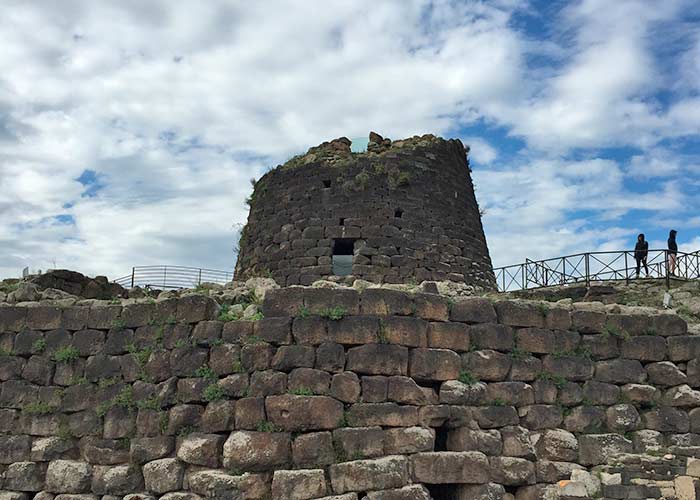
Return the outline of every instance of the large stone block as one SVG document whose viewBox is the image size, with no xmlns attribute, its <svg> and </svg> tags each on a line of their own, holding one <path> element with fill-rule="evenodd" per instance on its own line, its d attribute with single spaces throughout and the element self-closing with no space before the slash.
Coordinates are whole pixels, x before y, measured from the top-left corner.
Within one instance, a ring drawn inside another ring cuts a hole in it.
<svg viewBox="0 0 700 500">
<path fill-rule="evenodd" d="M 380 335 L 383 342 L 411 347 L 427 347 L 427 336 L 428 324 L 425 320 L 409 317 L 388 317 L 381 320 L 380 329 Z"/>
<path fill-rule="evenodd" d="M 413 301 L 410 295 L 404 292 L 394 290 L 378 288 L 368 288 L 362 291 L 361 296 L 360 310 L 362 315 L 377 315 L 381 316 L 390 315 L 394 315 L 407 316 L 412 314 L 413 308 Z"/>
<path fill-rule="evenodd" d="M 298 470 L 294 471 L 278 470 L 274 472 L 272 483 L 272 500 L 306 500 L 315 498 L 327 494 L 327 486 L 323 469 L 316 469 L 314 470 Z"/>
<path fill-rule="evenodd" d="M 408 349 L 402 346 L 383 344 L 369 344 L 352 348 L 348 350 L 347 357 L 346 369 L 357 373 L 373 375 L 407 375 L 408 371 Z"/>
<path fill-rule="evenodd" d="M 560 429 L 549 429 L 537 435 L 534 440 L 537 458 L 551 461 L 574 462 L 577 460 L 579 452 L 579 444 L 575 435 L 570 432 Z"/>
<path fill-rule="evenodd" d="M 547 307 L 541 306 L 537 303 L 509 301 L 500 301 L 495 303 L 495 307 L 498 318 L 498 322 L 505 325 L 517 327 L 536 327 L 545 328 Z"/>
<path fill-rule="evenodd" d="M 283 467 L 291 462 L 291 439 L 289 433 L 276 433 L 258 432 L 236 431 L 231 434 L 225 443 L 223 449 L 223 464 L 225 468 L 247 471 L 259 471 L 270 470 Z"/>
<path fill-rule="evenodd" d="M 347 421 L 350 426 L 357 427 L 377 426 L 392 427 L 410 427 L 418 424 L 418 407 L 412 406 L 398 405 L 394 403 L 362 403 L 353 405 L 347 413 Z"/>
<path fill-rule="evenodd" d="M 281 395 L 268 397 L 265 404 L 268 420 L 286 430 L 296 432 L 303 431 L 335 429 L 343 417 L 343 404 L 332 398 L 324 396 L 307 396 Z"/>
<path fill-rule="evenodd" d="M 119 465 L 117 466 L 97 466 L 93 467 L 92 492 L 101 495 L 124 495 L 132 493 L 136 491 L 141 491 L 143 487 L 143 477 L 139 467 L 131 465 Z"/>
<path fill-rule="evenodd" d="M 501 381 L 505 380 L 510 370 L 512 364 L 512 360 L 511 356 L 492 350 L 483 350 L 466 353 L 462 355 L 462 367 L 478 380 L 489 381 Z"/>
<path fill-rule="evenodd" d="M 473 325 L 469 328 L 471 343 L 478 349 L 490 349 L 502 351 L 510 351 L 514 346 L 514 329 L 508 326 L 492 323 L 485 323 L 481 324 Z"/>
<path fill-rule="evenodd" d="M 251 488 L 251 481 L 255 481 L 255 475 L 250 474 L 242 476 L 232 475 L 223 471 L 215 470 L 193 470 L 187 473 L 186 480 L 189 490 L 201 496 L 195 498 L 232 499 L 241 498 L 241 493 L 246 494 L 250 493 L 252 498 L 261 498 L 256 494 L 255 487 Z M 269 485 L 267 485 L 265 494 L 269 491 Z"/>
<path fill-rule="evenodd" d="M 196 323 L 202 321 L 216 319 L 220 306 L 211 298 L 198 294 L 194 294 L 179 298 L 177 303 L 176 320 L 181 323 Z"/>
<path fill-rule="evenodd" d="M 0 435 L 0 464 L 10 464 L 14 462 L 21 462 L 30 460 L 31 444 L 31 439 L 29 436 L 19 435 Z"/>
<path fill-rule="evenodd" d="M 35 330 L 51 330 L 61 328 L 62 309 L 56 306 L 42 305 L 27 308 L 26 325 L 27 328 Z"/>
<path fill-rule="evenodd" d="M 643 361 L 661 361 L 665 359 L 666 355 L 666 341 L 664 337 L 658 336 L 646 335 L 633 337 L 627 341 L 621 343 L 621 355 L 623 358 L 632 359 Z"/>
<path fill-rule="evenodd" d="M 313 317 L 298 317 L 293 320 L 292 328 L 292 332 L 295 342 L 299 344 L 318 345 L 328 341 L 328 334 L 326 321 L 323 318 L 311 316 Z"/>
<path fill-rule="evenodd" d="M 492 323 L 497 321 L 497 317 L 496 312 L 492 304 L 489 300 L 480 298 L 457 299 L 452 305 L 450 312 L 450 319 L 453 321 L 469 323 Z"/>
<path fill-rule="evenodd" d="M 33 462 L 17 462 L 8 466 L 4 476 L 4 487 L 12 490 L 33 492 L 41 490 L 44 485 L 44 471 L 40 464 Z"/>
<path fill-rule="evenodd" d="M 331 341 L 341 344 L 348 345 L 361 345 L 379 342 L 379 331 L 380 323 L 378 318 L 365 316 L 349 316 L 336 321 L 328 321 L 328 335 Z"/>
<path fill-rule="evenodd" d="M 700 357 L 700 336 L 679 336 L 667 338 L 667 342 L 669 359 L 674 362 L 679 361 L 688 361 Z"/>
<path fill-rule="evenodd" d="M 409 364 L 411 377 L 420 380 L 441 381 L 458 379 L 461 367 L 461 360 L 460 356 L 451 350 L 443 349 L 427 349 L 419 348 L 410 350 L 410 357 Z"/>
<path fill-rule="evenodd" d="M 222 447 L 225 437 L 215 434 L 204 434 L 194 433 L 186 436 L 178 440 L 177 447 L 177 457 L 184 462 L 189 464 L 198 465 L 215 468 L 219 465 Z"/>
<path fill-rule="evenodd" d="M 311 314 L 322 314 L 326 311 L 335 308 L 342 308 L 346 314 L 353 315 L 359 314 L 359 309 L 360 297 L 358 291 L 351 289 L 334 289 L 312 288 L 307 288 L 303 290 L 303 297 L 304 305 Z"/>
<path fill-rule="evenodd" d="M 354 460 L 370 458 L 381 456 L 384 454 L 384 435 L 381 427 L 375 426 L 371 427 L 339 428 L 333 431 L 333 439 L 334 447 L 338 455 L 339 461 Z"/>
<path fill-rule="evenodd" d="M 636 383 L 643 383 L 646 379 L 647 375 L 643 367 L 640 362 L 636 360 L 618 359 L 612 360 L 600 361 L 595 364 L 595 378 L 599 381 L 617 384 Z"/>
<path fill-rule="evenodd" d="M 90 465 L 84 462 L 69 460 L 55 460 L 49 463 L 46 474 L 46 479 L 45 490 L 54 493 L 81 493 L 90 492 L 92 469 Z"/>
<path fill-rule="evenodd" d="M 518 406 L 534 405 L 535 399 L 534 391 L 531 385 L 521 382 L 497 382 L 488 384 L 486 394 L 487 401 L 496 401 L 502 404 Z"/>
<path fill-rule="evenodd" d="M 303 289 L 297 288 L 284 288 L 280 289 L 272 289 L 267 291 L 263 300 L 262 311 L 265 317 L 281 317 L 285 316 L 290 317 L 296 316 L 302 309 L 304 305 Z"/>
<path fill-rule="evenodd" d="M 466 352 L 470 350 L 471 345 L 468 326 L 462 323 L 433 322 L 429 324 L 428 333 L 428 347 L 435 348 L 449 349 L 459 352 Z"/>
<path fill-rule="evenodd" d="M 483 453 L 477 452 L 429 452 L 427 453 L 419 453 L 411 456 L 413 480 L 420 483 L 435 484 L 480 484 L 487 483 L 490 477 L 489 464 L 487 457 Z"/>
<path fill-rule="evenodd" d="M 182 487 L 182 483 L 184 475 L 184 465 L 178 460 L 174 458 L 164 458 L 166 459 L 155 460 L 145 464 L 143 467 L 143 472 L 145 487 L 148 491 L 161 495 L 169 492 L 178 490 Z"/>
<path fill-rule="evenodd" d="M 294 465 L 301 468 L 316 467 L 324 467 L 336 462 L 332 436 L 330 432 L 305 433 L 300 435 L 292 442 L 292 453 Z"/>
<path fill-rule="evenodd" d="M 592 434 L 590 435 L 581 435 L 579 438 L 579 463 L 588 466 L 606 463 L 609 459 L 624 453 L 632 453 L 633 449 L 633 445 L 631 441 L 618 434 Z"/>
<path fill-rule="evenodd" d="M 690 427 L 690 423 L 688 413 L 680 409 L 662 406 L 646 412 L 642 414 L 643 427 L 647 429 L 662 432 L 684 433 L 689 431 Z"/>
<path fill-rule="evenodd" d="M 408 460 L 403 456 L 391 456 L 374 460 L 361 460 L 332 465 L 329 470 L 333 491 L 340 494 L 352 491 L 378 490 L 402 487 L 410 482 Z"/>
<path fill-rule="evenodd" d="M 447 451 L 477 451 L 490 456 L 497 456 L 502 454 L 503 448 L 503 442 L 499 430 L 478 430 L 465 427 L 461 427 L 449 431 L 447 441 Z"/>
<path fill-rule="evenodd" d="M 536 480 L 534 463 L 525 459 L 516 457 L 490 457 L 489 461 L 491 469 L 491 476 L 492 480 L 499 484 L 507 486 L 518 486 L 534 484 Z"/>
<path fill-rule="evenodd" d="M 566 355 L 562 356 L 547 355 L 543 360 L 543 369 L 548 372 L 558 377 L 574 381 L 584 381 L 592 378 L 594 373 L 594 365 L 591 360 L 584 357 Z"/>
<path fill-rule="evenodd" d="M 274 345 L 283 345 L 292 343 L 291 325 L 291 318 L 264 318 L 254 323 L 254 329 L 253 327 L 254 336 Z"/>
</svg>

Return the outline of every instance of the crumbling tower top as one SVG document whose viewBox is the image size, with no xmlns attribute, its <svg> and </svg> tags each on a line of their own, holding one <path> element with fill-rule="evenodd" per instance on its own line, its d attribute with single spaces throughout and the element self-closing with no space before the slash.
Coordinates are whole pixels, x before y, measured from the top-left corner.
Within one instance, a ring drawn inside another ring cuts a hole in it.
<svg viewBox="0 0 700 500">
<path fill-rule="evenodd" d="M 458 139 L 447 140 L 431 135 L 418 136 L 393 142 L 372 132 L 366 153 L 351 153 L 351 141 L 345 137 L 325 142 L 273 169 L 256 182 L 250 201 L 250 214 L 242 235 L 236 273 L 239 279 L 255 276 L 270 275 L 283 285 L 308 284 L 322 278 L 339 280 L 359 278 L 379 283 L 408 283 L 426 280 L 452 280 L 490 289 L 495 286 L 491 263 L 472 183 L 467 156 L 468 151 Z"/>
</svg>

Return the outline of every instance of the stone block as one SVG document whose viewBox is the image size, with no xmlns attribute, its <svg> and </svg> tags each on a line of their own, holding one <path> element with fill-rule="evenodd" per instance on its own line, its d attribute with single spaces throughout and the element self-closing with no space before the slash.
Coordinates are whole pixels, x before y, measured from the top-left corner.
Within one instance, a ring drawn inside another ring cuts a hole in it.
<svg viewBox="0 0 700 500">
<path fill-rule="evenodd" d="M 419 453 L 411 456 L 413 480 L 420 483 L 437 484 L 483 484 L 488 482 L 490 477 L 489 464 L 487 457 L 479 452 L 430 452 L 426 453 Z"/>
<path fill-rule="evenodd" d="M 322 317 L 313 316 L 311 317 L 300 317 L 294 318 L 292 325 L 292 332 L 294 340 L 297 344 L 314 345 L 319 345 L 329 340 L 326 321 Z"/>
<path fill-rule="evenodd" d="M 225 438 L 216 434 L 202 434 L 197 433 L 188 435 L 183 438 L 178 439 L 177 448 L 177 457 L 184 462 L 189 464 L 198 465 L 214 468 L 218 467 L 223 443 Z"/>
<path fill-rule="evenodd" d="M 428 324 L 425 320 L 409 317 L 388 317 L 381 320 L 380 329 L 380 336 L 382 342 L 410 347 L 427 347 L 427 336 Z"/>
<path fill-rule="evenodd" d="M 26 315 L 26 328 L 34 330 L 52 330 L 61 328 L 62 309 L 56 306 L 44 305 L 37 305 L 39 306 L 28 307 Z"/>
<path fill-rule="evenodd" d="M 446 445 L 448 451 L 477 451 L 490 456 L 497 456 L 502 454 L 503 448 L 503 444 L 499 430 L 478 430 L 465 427 L 460 427 L 449 431 Z"/>
<path fill-rule="evenodd" d="M 173 452 L 175 445 L 175 441 L 173 437 L 165 436 L 158 436 L 156 437 L 144 437 L 132 438 L 130 441 L 130 458 L 133 463 L 141 464 L 166 457 Z"/>
<path fill-rule="evenodd" d="M 674 362 L 681 361 L 688 361 L 700 357 L 700 336 L 680 336 L 670 337 L 667 339 L 667 343 L 669 359 Z"/>
<path fill-rule="evenodd" d="M 644 361 L 661 361 L 665 359 L 666 355 L 666 342 L 665 338 L 660 336 L 645 335 L 633 337 L 627 341 L 621 343 L 621 355 L 623 358 Z"/>
<path fill-rule="evenodd" d="M 347 370 L 362 374 L 377 375 L 407 375 L 408 371 L 408 349 L 402 346 L 383 344 L 369 344 L 352 348 L 348 350 L 346 368 Z"/>
<path fill-rule="evenodd" d="M 210 320 L 208 321 L 201 321 L 194 326 L 192 338 L 195 342 L 201 345 L 207 345 L 211 346 L 222 340 L 221 339 L 223 326 L 223 322 L 214 320 Z"/>
<path fill-rule="evenodd" d="M 688 413 L 679 409 L 670 407 L 662 406 L 643 413 L 642 416 L 643 427 L 647 429 L 662 432 L 684 433 L 690 431 L 690 422 Z"/>
<path fill-rule="evenodd" d="M 497 316 L 493 305 L 489 300 L 481 298 L 460 298 L 453 303 L 450 312 L 450 321 L 470 323 L 493 323 L 497 321 Z"/>
<path fill-rule="evenodd" d="M 560 429 L 550 429 L 544 431 L 535 437 L 535 447 L 538 459 L 563 462 L 575 462 L 579 454 L 579 443 L 576 437 L 573 433 Z"/>
<path fill-rule="evenodd" d="M 607 317 L 605 313 L 600 311 L 584 310 L 576 310 L 571 313 L 573 329 L 581 333 L 588 334 L 596 334 L 605 332 Z"/>
<path fill-rule="evenodd" d="M 292 455 L 294 465 L 301 468 L 318 467 L 324 467 L 336 462 L 332 436 L 331 432 L 317 432 L 313 433 L 301 434 L 295 438 L 292 444 Z"/>
<path fill-rule="evenodd" d="M 467 384 L 456 380 L 451 380 L 443 383 L 440 388 L 439 395 L 439 399 L 440 403 L 456 405 L 475 405 L 486 404 L 487 400 L 486 391 L 486 384 L 482 383 Z"/>
<path fill-rule="evenodd" d="M 330 395 L 334 398 L 344 403 L 354 403 L 360 400 L 361 388 L 360 381 L 356 374 L 352 372 L 345 372 L 333 375 L 330 390 Z"/>
<path fill-rule="evenodd" d="M 589 435 L 581 435 L 579 438 L 579 458 L 578 462 L 583 465 L 590 466 L 606 463 L 609 458 L 614 457 L 623 453 L 633 453 L 633 445 L 631 441 L 618 434 L 591 434 Z"/>
<path fill-rule="evenodd" d="M 326 311 L 335 308 L 341 308 L 349 315 L 355 315 L 359 314 L 360 297 L 358 291 L 351 289 L 334 289 L 312 288 L 305 288 L 303 292 L 304 307 L 312 314 L 320 315 Z"/>
<path fill-rule="evenodd" d="M 332 429 L 336 428 L 343 417 L 343 404 L 332 398 L 324 396 L 304 396 L 282 395 L 267 397 L 265 404 L 266 412 L 269 421 L 285 430 L 294 432 Z"/>
<path fill-rule="evenodd" d="M 438 400 L 436 392 L 430 388 L 420 387 L 412 378 L 396 376 L 388 378 L 388 386 L 387 399 L 395 402 L 404 404 L 423 405 L 437 403 Z"/>
<path fill-rule="evenodd" d="M 41 465 L 34 462 L 15 462 L 7 467 L 4 476 L 4 487 L 12 490 L 33 492 L 41 490 L 44 485 L 45 474 Z"/>
<path fill-rule="evenodd" d="M 338 373 L 343 371 L 345 367 L 345 350 L 341 344 L 330 342 L 324 342 L 317 347 L 316 352 L 315 368 L 333 373 Z"/>
<path fill-rule="evenodd" d="M 274 472 L 272 483 L 272 500 L 304 500 L 316 498 L 327 493 L 327 486 L 323 469 L 309 469 L 292 471 L 278 470 Z"/>
<path fill-rule="evenodd" d="M 647 375 L 643 367 L 640 362 L 636 360 L 618 359 L 612 360 L 600 361 L 595 364 L 595 379 L 599 381 L 617 384 L 636 383 L 643 383 L 646 379 Z"/>
<path fill-rule="evenodd" d="M 462 355 L 462 367 L 478 380 L 489 381 L 501 381 L 505 380 L 510 370 L 512 364 L 512 360 L 511 356 L 491 350 L 483 350 L 466 353 Z"/>
<path fill-rule="evenodd" d="M 394 403 L 361 403 L 352 405 L 347 414 L 347 421 L 350 426 L 357 427 L 377 426 L 390 427 L 410 427 L 418 424 L 418 414 L 417 407 L 412 406 L 398 405 Z"/>
<path fill-rule="evenodd" d="M 375 343 L 379 342 L 379 319 L 375 317 L 359 316 L 349 316 L 336 321 L 332 321 L 328 322 L 328 334 L 331 341 L 345 345 L 359 345 Z"/>
<path fill-rule="evenodd" d="M 408 460 L 402 456 L 390 456 L 384 458 L 369 460 L 361 460 L 332 465 L 329 470 L 332 487 L 334 492 L 340 494 L 352 491 L 359 491 L 378 490 L 402 487 L 409 482 Z"/>
<path fill-rule="evenodd" d="M 435 348 L 449 349 L 459 352 L 466 352 L 470 350 L 471 345 L 468 326 L 462 323 L 433 322 L 429 323 L 428 334 L 428 347 Z"/>
<path fill-rule="evenodd" d="M 591 353 L 592 359 L 596 360 L 611 359 L 619 356 L 619 341 L 616 336 L 610 335 L 601 334 L 597 335 L 583 335 L 581 339 L 581 348 Z"/>
<path fill-rule="evenodd" d="M 241 350 L 241 363 L 244 370 L 249 372 L 266 370 L 270 368 L 275 352 L 275 348 L 269 344 L 265 343 L 254 343 L 244 345 Z"/>
<path fill-rule="evenodd" d="M 303 289 L 297 288 L 283 288 L 281 289 L 272 289 L 267 291 L 263 300 L 262 311 L 265 317 L 292 317 L 297 315 L 304 305 Z"/>
<path fill-rule="evenodd" d="M 378 288 L 367 288 L 361 292 L 360 312 L 364 315 L 393 316 L 391 315 L 406 316 L 412 315 L 413 310 L 413 301 L 410 295 L 404 292 L 394 290 Z"/>
<path fill-rule="evenodd" d="M 534 463 L 525 459 L 516 457 L 490 457 L 489 461 L 491 469 L 491 479 L 497 483 L 507 486 L 518 486 L 534 484 L 536 480 Z"/>
<path fill-rule="evenodd" d="M 143 467 L 143 473 L 146 490 L 160 495 L 181 489 L 184 475 L 184 465 L 178 460 L 174 458 L 163 458 L 165 459 L 156 460 L 146 463 Z"/>
<path fill-rule="evenodd" d="M 437 349 L 419 348 L 410 350 L 409 368 L 411 377 L 420 380 L 438 381 L 453 380 L 458 378 L 461 370 L 461 360 L 460 356 L 451 350 L 443 349 Z"/>
<path fill-rule="evenodd" d="M 316 395 L 327 395 L 330 391 L 331 376 L 327 372 L 310 368 L 296 368 L 289 374 L 288 381 L 288 390 L 293 393 L 300 393 L 305 394 L 310 392 Z"/>
<path fill-rule="evenodd" d="M 122 310 L 121 305 L 106 305 L 102 304 L 96 304 L 90 307 L 86 328 L 106 330 L 117 326 L 119 322 Z"/>
<path fill-rule="evenodd" d="M 372 403 L 385 402 L 388 398 L 388 377 L 380 376 L 364 376 L 361 380 L 362 395 L 361 400 L 363 402 Z"/>
<path fill-rule="evenodd" d="M 265 403 L 264 398 L 246 397 L 236 401 L 235 410 L 235 429 L 252 430 L 256 429 L 259 423 L 265 421 Z"/>
<path fill-rule="evenodd" d="M 477 349 L 488 350 L 492 350 L 509 351 L 513 349 L 514 345 L 514 332 L 512 328 L 507 326 L 493 323 L 483 323 L 481 324 L 473 325 L 469 328 L 469 332 L 472 345 Z"/>
<path fill-rule="evenodd" d="M 574 381 L 584 381 L 593 378 L 594 372 L 594 363 L 588 358 L 568 355 L 560 356 L 549 355 L 544 357 L 542 366 L 544 370 L 558 377 Z"/>
<path fill-rule="evenodd" d="M 448 321 L 449 317 L 449 306 L 447 298 L 434 294 L 419 293 L 414 295 L 415 315 L 416 317 L 431 321 Z"/>
<path fill-rule="evenodd" d="M 253 336 L 254 327 L 255 321 L 250 321 L 239 320 L 237 321 L 231 321 L 223 323 L 222 332 L 222 339 L 224 343 L 238 344 L 248 338 Z"/>
<path fill-rule="evenodd" d="M 402 455 L 423 452 L 433 451 L 435 444 L 435 431 L 432 429 L 428 429 L 421 427 L 411 427 L 407 428 L 403 428 L 387 429 L 384 433 L 384 453 L 391 455 Z"/>
<path fill-rule="evenodd" d="M 139 467 L 127 465 L 120 465 L 116 466 L 93 466 L 92 489 L 93 493 L 104 495 L 125 495 L 136 491 L 140 491 L 143 487 L 143 477 Z"/>
<path fill-rule="evenodd" d="M 495 307 L 498 318 L 498 322 L 505 325 L 517 327 L 534 327 L 545 328 L 546 308 L 536 303 L 509 301 L 499 301 L 495 303 Z"/>
<path fill-rule="evenodd" d="M 214 299 L 198 294 L 183 296 L 177 302 L 176 318 L 178 323 L 196 323 L 203 321 L 216 319 L 220 308 Z"/>
<path fill-rule="evenodd" d="M 517 406 L 522 406 L 531 405 L 535 403 L 534 390 L 531 385 L 521 382 L 497 382 L 488 384 L 486 394 L 487 401 L 496 401 L 502 404 Z"/>
<path fill-rule="evenodd" d="M 354 460 L 377 457 L 384 455 L 384 435 L 381 427 L 374 426 L 372 427 L 341 428 L 333 431 L 333 441 L 334 447 L 341 461 Z"/>
<path fill-rule="evenodd" d="M 0 465 L 5 464 L 10 464 L 16 462 L 20 462 L 29 461 L 31 449 L 31 439 L 29 436 L 19 435 L 0 435 Z"/>
<path fill-rule="evenodd" d="M 226 441 L 223 448 L 223 464 L 225 468 L 247 471 L 261 471 L 282 468 L 291 462 L 291 439 L 288 433 L 249 432 L 245 431 L 237 431 L 232 433 Z"/>
<path fill-rule="evenodd" d="M 91 487 L 92 469 L 90 465 L 84 462 L 69 460 L 55 460 L 49 463 L 46 473 L 46 477 L 45 490 L 53 493 L 73 493 L 77 494 L 90 492 Z"/>
</svg>

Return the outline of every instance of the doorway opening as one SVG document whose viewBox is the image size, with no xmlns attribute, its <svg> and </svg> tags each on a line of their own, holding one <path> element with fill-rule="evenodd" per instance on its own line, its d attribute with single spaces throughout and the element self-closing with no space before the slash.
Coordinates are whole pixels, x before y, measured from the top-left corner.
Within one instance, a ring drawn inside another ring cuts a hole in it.
<svg viewBox="0 0 700 500">
<path fill-rule="evenodd" d="M 352 274 L 352 264 L 354 253 L 354 246 L 356 239 L 352 238 L 338 238 L 333 241 L 332 256 L 332 271 L 335 276 L 347 276 Z"/>
</svg>

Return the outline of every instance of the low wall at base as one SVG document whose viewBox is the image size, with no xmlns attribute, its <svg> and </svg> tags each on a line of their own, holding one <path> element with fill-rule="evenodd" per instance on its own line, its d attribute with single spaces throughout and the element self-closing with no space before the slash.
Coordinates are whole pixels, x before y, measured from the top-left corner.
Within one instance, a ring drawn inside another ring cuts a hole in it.
<svg viewBox="0 0 700 500">
<path fill-rule="evenodd" d="M 318 289 L 293 287 L 268 291 L 262 305 L 264 318 L 257 321 L 220 321 L 219 305 L 212 298 L 193 294 L 174 299 L 119 304 L 88 300 L 66 308 L 38 302 L 0 308 L 0 500 L 102 500 L 160 498 L 168 500 L 220 499 L 449 500 L 569 498 L 679 498 L 698 487 L 700 443 L 700 336 L 689 335 L 685 321 L 673 314 L 631 314 L 586 303 L 568 308 L 554 304 L 472 298 L 454 302 L 438 295 L 410 294 L 384 289 Z"/>
</svg>

